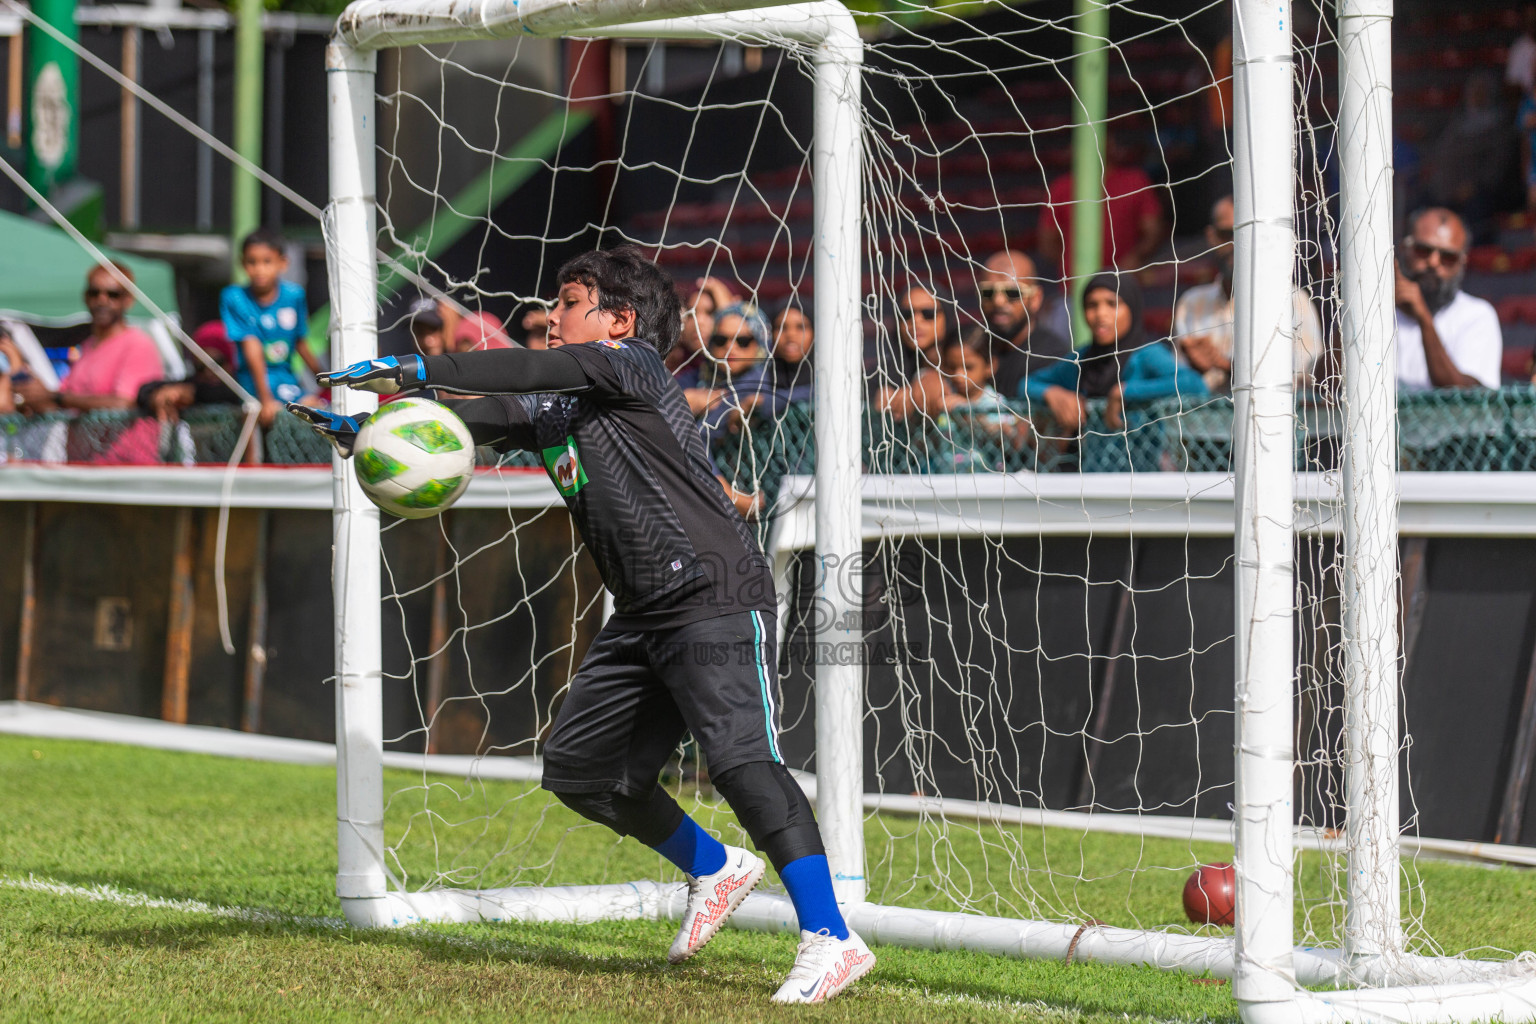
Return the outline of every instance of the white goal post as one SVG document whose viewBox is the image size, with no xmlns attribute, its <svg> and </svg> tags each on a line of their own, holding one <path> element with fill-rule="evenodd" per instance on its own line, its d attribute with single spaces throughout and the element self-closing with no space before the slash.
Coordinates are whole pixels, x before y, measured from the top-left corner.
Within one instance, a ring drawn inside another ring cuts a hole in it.
<svg viewBox="0 0 1536 1024">
<path fill-rule="evenodd" d="M 865 901 L 862 666 L 829 659 L 815 665 L 817 810 L 837 894 L 851 925 L 872 942 L 1153 965 L 1227 975 L 1248 1023 L 1346 1020 L 1459 1021 L 1536 1019 L 1536 980 L 1527 961 L 1493 963 L 1408 954 L 1399 917 L 1397 523 L 1395 417 L 1394 340 L 1390 101 L 1391 0 L 1339 0 L 1342 342 L 1348 414 L 1341 535 L 1352 556 L 1345 561 L 1348 892 L 1342 950 L 1298 950 L 1293 919 L 1295 846 L 1294 773 L 1295 442 L 1291 342 L 1296 237 L 1291 6 L 1275 0 L 1235 0 L 1233 14 L 1236 345 L 1233 356 L 1236 598 L 1236 935 L 1226 938 L 880 906 Z M 331 282 L 333 357 L 340 365 L 376 356 L 379 319 L 375 166 L 375 53 L 385 47 L 514 36 L 745 39 L 808 45 L 814 52 L 814 310 L 818 336 L 815 388 L 815 555 L 822 581 L 861 552 L 862 232 L 861 42 L 852 15 L 836 0 L 772 8 L 717 0 L 357 0 L 343 16 L 327 54 L 331 195 L 326 221 Z M 334 463 L 339 894 L 348 919 L 359 927 L 469 920 L 583 921 L 680 915 L 680 886 L 647 881 L 599 886 L 407 892 L 392 886 L 384 837 L 380 520 L 344 461 Z M 855 593 L 829 582 L 819 594 L 831 625 L 817 639 L 856 646 L 864 641 Z M 736 926 L 793 930 L 793 907 L 782 897 L 753 896 L 732 920 Z M 376 408 L 368 394 L 338 390 L 334 401 L 346 415 Z M 1302 986 L 1368 986 L 1318 993 Z"/>
<path fill-rule="evenodd" d="M 373 100 L 377 47 L 517 34 L 698 38 L 731 35 L 813 45 L 815 70 L 815 314 L 826 339 L 816 381 L 818 465 L 818 502 L 816 552 L 826 566 L 859 550 L 861 275 L 860 193 L 863 149 L 859 127 L 861 45 L 851 14 L 836 1 L 731 12 L 732 4 L 677 0 L 646 4 L 572 4 L 554 0 L 475 6 L 364 0 L 349 7 L 327 52 L 331 178 L 328 257 L 332 265 L 334 358 L 342 365 L 377 355 L 377 294 Z M 445 904 L 456 919 L 460 904 L 450 892 L 411 896 L 386 889 L 383 842 L 382 746 L 378 511 L 363 495 L 353 475 L 338 458 L 335 467 L 335 544 L 339 852 L 338 892 L 352 921 L 388 923 L 439 916 L 424 903 Z M 860 734 L 840 725 L 861 718 L 860 666 L 830 663 L 817 668 L 820 824 L 837 896 L 845 904 L 861 904 L 865 898 Z M 827 606 L 838 626 L 835 642 L 860 643 L 852 594 L 831 586 Z M 374 397 L 348 391 L 339 398 L 346 415 L 373 411 Z M 557 918 L 586 915 L 565 889 L 551 893 Z M 623 892 L 588 894 L 596 917 L 611 916 L 610 903 L 628 899 Z M 639 15 L 677 14 L 674 20 L 637 22 Z M 518 906 L 538 895 L 522 892 L 507 896 Z"/>
</svg>

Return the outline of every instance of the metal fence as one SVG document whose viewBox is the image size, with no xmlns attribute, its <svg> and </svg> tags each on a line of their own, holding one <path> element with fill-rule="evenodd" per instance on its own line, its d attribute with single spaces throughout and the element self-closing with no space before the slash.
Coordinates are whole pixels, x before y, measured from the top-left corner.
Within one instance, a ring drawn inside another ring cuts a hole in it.
<svg viewBox="0 0 1536 1024">
<path fill-rule="evenodd" d="M 1008 411 L 969 412 L 964 408 L 912 423 L 866 414 L 864 425 L 865 470 L 878 473 L 1014 472 L 1230 472 L 1233 405 L 1228 397 L 1168 401 L 1126 410 L 1122 428 L 1106 425 L 1103 402 L 1091 402 L 1081 431 L 1068 434 L 1047 415 L 1020 402 L 1008 402 Z M 1536 389 L 1526 386 L 1495 391 L 1482 389 L 1404 394 L 1399 397 L 1400 466 L 1411 471 L 1536 471 Z M 810 473 L 815 469 L 810 408 L 793 405 L 774 420 L 750 421 L 718 444 L 715 458 L 723 474 L 739 486 L 757 481 L 772 489 L 786 473 Z M 1297 400 L 1297 470 L 1332 470 L 1340 467 L 1343 410 L 1312 394 Z"/>
<path fill-rule="evenodd" d="M 872 473 L 1071 472 L 1228 472 L 1231 458 L 1232 402 L 1221 397 L 1161 402 L 1125 411 L 1122 428 L 1107 426 L 1102 402 L 1090 403 L 1082 430 L 1069 433 L 1020 401 L 987 410 L 957 409 L 943 415 L 903 421 L 869 411 L 864 419 L 865 470 Z M 235 449 L 244 419 L 231 405 L 189 409 L 179 420 L 161 421 L 122 411 L 0 417 L 0 463 L 199 464 L 226 463 Z M 1536 389 L 1524 386 L 1496 390 L 1480 389 L 1404 394 L 1399 397 L 1399 449 L 1401 469 L 1419 471 L 1536 471 Z M 801 402 L 773 414 L 747 417 L 712 441 L 712 454 L 720 474 L 742 490 L 776 492 L 783 476 L 815 472 L 812 409 Z M 1297 469 L 1333 470 L 1339 467 L 1342 410 L 1309 394 L 1297 400 Z M 260 436 L 261 461 L 268 464 L 328 464 L 330 446 L 296 419 L 284 416 Z M 522 452 L 501 458 L 482 451 L 482 462 L 538 467 L 537 457 Z"/>
<path fill-rule="evenodd" d="M 162 421 L 130 411 L 103 411 L 0 417 L 0 463 L 34 462 L 109 465 L 142 464 L 226 464 L 235 452 L 244 423 L 243 414 L 233 406 L 210 406 L 188 409 L 179 420 Z M 259 460 L 269 464 L 329 464 L 332 451 L 326 441 L 293 417 L 280 416 L 272 429 L 260 433 Z"/>
</svg>

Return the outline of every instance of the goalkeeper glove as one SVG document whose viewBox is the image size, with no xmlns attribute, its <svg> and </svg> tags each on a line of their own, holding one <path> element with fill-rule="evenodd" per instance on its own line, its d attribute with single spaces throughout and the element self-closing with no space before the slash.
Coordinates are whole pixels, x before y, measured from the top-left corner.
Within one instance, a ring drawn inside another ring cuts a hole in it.
<svg viewBox="0 0 1536 1024">
<path fill-rule="evenodd" d="M 367 413 L 355 416 L 347 416 L 295 403 L 287 403 L 286 408 L 305 422 L 333 445 L 343 458 L 351 457 L 358 432 L 369 417 Z"/>
<path fill-rule="evenodd" d="M 427 387 L 427 375 L 424 361 L 418 355 L 408 355 L 401 357 L 387 356 L 355 363 L 338 370 L 321 372 L 315 376 L 321 387 L 347 386 L 354 389 L 371 391 L 383 395 L 393 395 L 403 391 L 415 391 Z"/>
</svg>

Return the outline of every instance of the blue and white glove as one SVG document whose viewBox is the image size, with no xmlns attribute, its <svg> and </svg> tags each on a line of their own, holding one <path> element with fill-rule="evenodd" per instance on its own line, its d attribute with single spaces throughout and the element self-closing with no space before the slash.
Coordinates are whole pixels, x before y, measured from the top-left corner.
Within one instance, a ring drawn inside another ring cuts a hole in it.
<svg viewBox="0 0 1536 1024">
<path fill-rule="evenodd" d="M 287 403 L 286 408 L 305 422 L 333 445 L 343 458 L 351 457 L 358 432 L 370 416 L 366 413 L 355 416 L 345 416 L 325 410 L 302 405 L 298 403 Z"/>
<path fill-rule="evenodd" d="M 415 391 L 427 387 L 426 366 L 418 355 L 407 355 L 402 357 L 387 356 L 355 363 L 338 370 L 320 372 L 315 378 L 322 387 L 346 386 L 358 390 L 365 390 L 384 395 L 393 395 L 403 391 Z"/>
</svg>

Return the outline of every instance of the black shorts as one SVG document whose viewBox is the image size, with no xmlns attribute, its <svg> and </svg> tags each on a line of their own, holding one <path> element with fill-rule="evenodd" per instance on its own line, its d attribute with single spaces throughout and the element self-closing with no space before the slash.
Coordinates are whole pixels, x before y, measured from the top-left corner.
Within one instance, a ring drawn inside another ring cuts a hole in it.
<svg viewBox="0 0 1536 1024">
<path fill-rule="evenodd" d="M 637 798 L 648 796 L 686 729 L 701 747 L 710 771 L 717 775 L 739 765 L 757 761 L 782 762 L 778 742 L 777 641 L 775 616 L 772 612 L 752 611 L 724 615 L 665 630 L 620 632 L 604 628 L 597 636 L 570 685 L 543 751 L 543 787 L 553 792 L 582 793 L 615 791 Z"/>
</svg>

